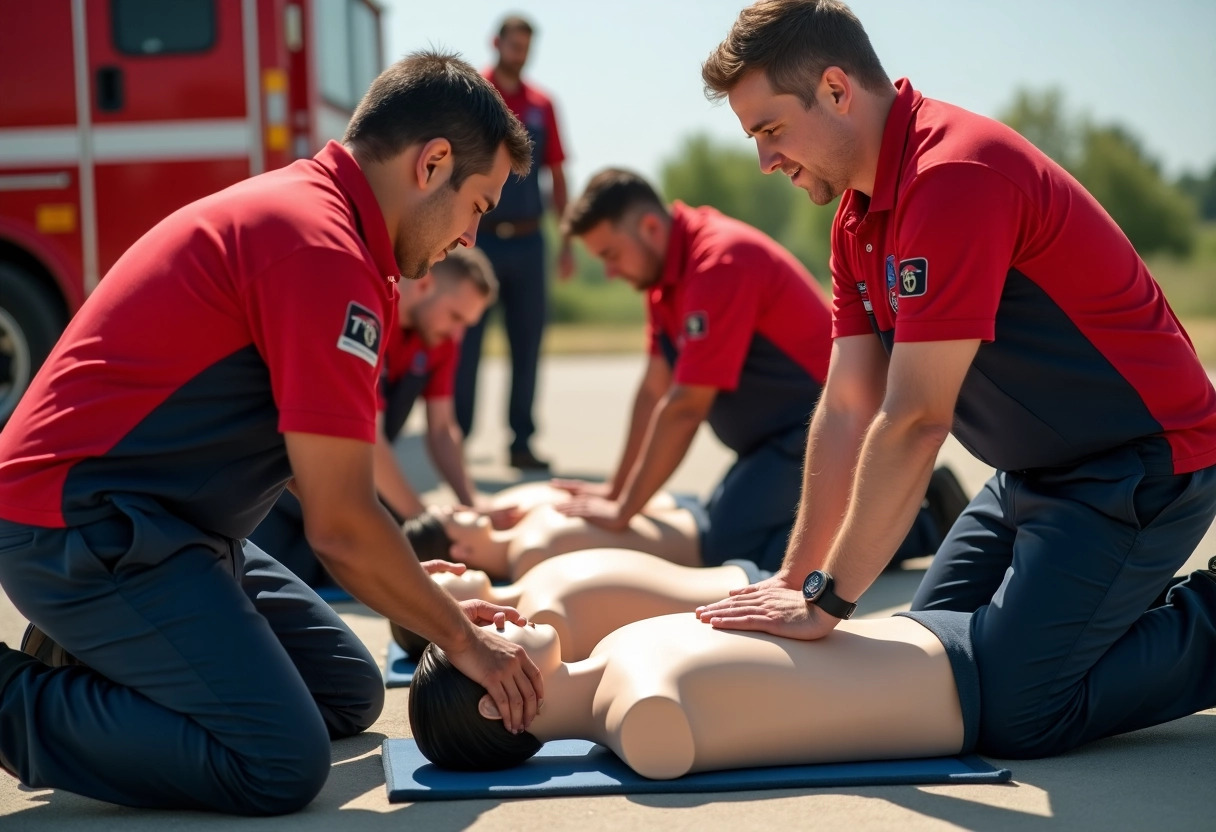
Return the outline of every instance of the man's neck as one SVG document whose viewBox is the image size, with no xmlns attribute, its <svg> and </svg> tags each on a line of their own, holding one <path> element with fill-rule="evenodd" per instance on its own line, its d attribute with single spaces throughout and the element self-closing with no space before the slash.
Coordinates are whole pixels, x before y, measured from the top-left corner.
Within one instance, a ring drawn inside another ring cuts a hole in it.
<svg viewBox="0 0 1216 832">
<path fill-rule="evenodd" d="M 512 94 L 518 92 L 522 85 L 521 72 L 512 71 L 505 68 L 500 64 L 494 68 L 494 81 L 501 91 Z"/>
</svg>

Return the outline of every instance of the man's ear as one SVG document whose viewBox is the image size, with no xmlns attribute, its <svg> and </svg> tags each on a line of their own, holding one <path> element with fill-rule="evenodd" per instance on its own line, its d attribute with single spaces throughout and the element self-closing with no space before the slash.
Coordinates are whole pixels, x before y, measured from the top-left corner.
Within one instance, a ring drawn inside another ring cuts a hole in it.
<svg viewBox="0 0 1216 832">
<path fill-rule="evenodd" d="M 501 720 L 502 718 L 496 704 L 488 694 L 484 694 L 480 699 L 478 703 L 478 712 L 484 718 L 494 720 Z"/>
<path fill-rule="evenodd" d="M 446 138 L 437 137 L 424 144 L 417 158 L 415 173 L 419 188 L 426 189 L 446 182 L 450 177 L 453 160 L 451 143 Z"/>
</svg>

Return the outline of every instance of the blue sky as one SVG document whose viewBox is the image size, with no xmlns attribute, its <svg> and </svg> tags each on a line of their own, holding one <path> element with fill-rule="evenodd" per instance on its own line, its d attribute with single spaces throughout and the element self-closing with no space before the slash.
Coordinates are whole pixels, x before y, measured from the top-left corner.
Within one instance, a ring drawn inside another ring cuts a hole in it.
<svg viewBox="0 0 1216 832">
<path fill-rule="evenodd" d="M 1171 177 L 1185 170 L 1206 173 L 1216 162 L 1216 0 L 873 0 L 855 0 L 850 4 L 866 28 L 890 77 L 908 76 L 921 92 L 987 115 L 999 115 L 1019 87 L 1063 89 L 1067 109 L 1102 123 L 1117 122 L 1131 131 Z M 412 50 L 435 45 L 454 50 L 480 68 L 492 60 L 490 41 L 502 14 L 514 10 L 528 15 L 539 28 L 526 74 L 556 99 L 568 154 L 567 175 L 576 190 L 599 168 L 609 165 L 629 166 L 653 178 L 687 134 L 703 130 L 746 149 L 750 147 L 730 109 L 704 100 L 699 79 L 700 62 L 723 37 L 744 3 L 740 0 L 517 0 L 513 3 L 467 0 L 441 4 L 384 0 L 386 58 L 391 61 Z"/>
</svg>

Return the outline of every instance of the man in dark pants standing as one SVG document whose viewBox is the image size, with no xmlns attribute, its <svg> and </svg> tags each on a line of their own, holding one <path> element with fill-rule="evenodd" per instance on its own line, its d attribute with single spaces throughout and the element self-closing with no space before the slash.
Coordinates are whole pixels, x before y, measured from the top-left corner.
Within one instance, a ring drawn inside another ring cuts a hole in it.
<svg viewBox="0 0 1216 832">
<path fill-rule="evenodd" d="M 528 170 L 527 133 L 472 67 L 448 55 L 418 52 L 381 73 L 357 108 L 342 144 L 331 142 L 316 157 L 255 177 L 180 209 L 145 234 L 117 263 L 76 315 L 0 435 L 0 585 L 31 624 L 21 652 L 0 644 L 0 767 L 34 787 L 52 787 L 131 806 L 273 814 L 299 810 L 317 794 L 330 771 L 330 739 L 364 731 L 381 713 L 384 685 L 376 662 L 341 619 L 294 575 L 246 539 L 290 479 L 299 497 L 310 542 L 333 576 L 357 598 L 394 621 L 442 641 L 510 715 L 511 728 L 524 728 L 538 706 L 539 674 L 520 649 L 472 622 L 518 614 L 501 608 L 458 606 L 429 579 L 397 525 L 376 499 L 372 470 L 377 374 L 401 276 L 415 280 L 456 245 L 473 246 L 480 215 L 491 209 L 509 172 Z"/>
<path fill-rule="evenodd" d="M 787 250 L 758 230 L 708 207 L 690 207 L 678 201 L 666 207 L 650 184 L 633 172 L 611 168 L 596 174 L 563 220 L 563 233 L 577 238 L 603 263 L 609 277 L 624 280 L 646 295 L 651 357 L 637 393 L 622 458 L 612 479 L 604 484 L 556 480 L 574 496 L 557 510 L 611 529 L 622 529 L 678 468 L 703 421 L 738 457 L 705 505 L 700 538 L 701 563 L 707 567 L 742 558 L 769 572 L 778 568 L 793 523 L 801 482 L 801 465 L 808 421 L 820 394 L 829 363 L 831 314 L 825 295 L 809 272 Z M 891 563 L 932 553 L 967 500 L 951 471 L 942 467 L 930 483 L 928 503 Z"/>
<path fill-rule="evenodd" d="M 493 43 L 499 55 L 497 65 L 484 73 L 529 132 L 533 145 L 533 164 L 528 176 L 510 179 L 504 187 L 499 205 L 484 223 L 479 244 L 492 263 L 500 283 L 500 298 L 511 355 L 512 370 L 507 423 L 514 435 L 508 452 L 511 466 L 526 470 L 547 470 L 548 462 L 535 456 L 530 442 L 536 430 L 533 412 L 540 353 L 547 314 L 546 255 L 541 223 L 545 208 L 540 185 L 539 170 L 546 167 L 550 173 L 552 206 L 558 217 L 566 210 L 567 188 L 562 163 L 565 157 L 552 101 L 521 78 L 535 28 L 526 20 L 515 15 L 504 20 Z M 473 428 L 478 372 L 486 317 L 464 337 L 457 373 L 455 397 L 456 419 L 467 437 Z M 560 278 L 567 279 L 573 272 L 573 262 L 568 242 L 563 241 L 558 264 Z"/>
<path fill-rule="evenodd" d="M 956 672 L 979 672 L 978 751 L 1025 758 L 1060 753 L 1089 741 L 1175 719 L 1216 705 L 1216 572 L 1198 570 L 1157 600 L 1209 527 L 1216 512 L 1216 393 L 1181 326 L 1126 236 L 1077 181 L 1009 127 L 917 93 L 906 79 L 890 82 L 855 15 L 835 0 L 765 0 L 746 9 L 702 69 L 708 91 L 728 99 L 744 130 L 755 139 L 762 170 L 785 173 L 819 205 L 841 196 L 832 234 L 835 345 L 827 385 L 811 426 L 799 519 L 779 575 L 700 611 L 712 626 L 757 629 L 810 640 L 827 635 L 868 587 L 909 526 L 939 447 L 949 432 L 998 471 L 962 513 L 928 571 L 908 613 L 936 633 L 958 661 Z"/>
</svg>

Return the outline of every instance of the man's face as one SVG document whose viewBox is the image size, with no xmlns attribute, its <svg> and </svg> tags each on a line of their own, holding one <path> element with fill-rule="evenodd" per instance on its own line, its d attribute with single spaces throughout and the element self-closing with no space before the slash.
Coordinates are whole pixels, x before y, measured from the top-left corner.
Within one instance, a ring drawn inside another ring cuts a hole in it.
<svg viewBox="0 0 1216 832">
<path fill-rule="evenodd" d="M 481 217 L 496 205 L 510 170 L 510 160 L 505 146 L 500 146 L 490 171 L 484 175 L 475 173 L 465 178 L 459 189 L 453 189 L 446 178 L 441 181 L 437 178 L 429 184 L 431 191 L 417 206 L 403 214 L 396 239 L 396 259 L 404 278 L 415 281 L 427 273 L 432 265 L 445 257 L 447 252 L 459 245 L 471 247 L 475 244 L 477 227 Z"/>
<path fill-rule="evenodd" d="M 496 39 L 496 47 L 499 53 L 499 62 L 502 67 L 510 72 L 517 74 L 521 73 L 528 59 L 531 42 L 531 35 L 521 31 L 510 31 Z"/>
<path fill-rule="evenodd" d="M 744 76 L 728 95 L 729 103 L 747 134 L 755 139 L 761 169 L 765 174 L 780 171 L 788 176 L 794 185 L 806 191 L 814 203 L 826 205 L 846 190 L 857 166 L 858 146 L 854 132 L 848 120 L 832 109 L 832 99 L 826 89 L 821 89 L 814 106 L 808 109 L 797 96 L 775 93 L 763 70 L 753 70 Z"/>
<path fill-rule="evenodd" d="M 588 251 L 602 262 L 607 276 L 611 279 L 622 279 L 641 292 L 656 284 L 662 275 L 666 252 L 644 238 L 639 227 L 643 220 L 626 216 L 618 223 L 603 220 L 580 237 Z"/>
<path fill-rule="evenodd" d="M 449 339 L 461 340 L 467 328 L 476 324 L 484 314 L 487 304 L 486 299 L 471 281 L 448 276 L 442 277 L 435 276 L 435 289 L 416 304 L 412 314 L 413 325 L 426 346 L 434 347 Z"/>
</svg>

